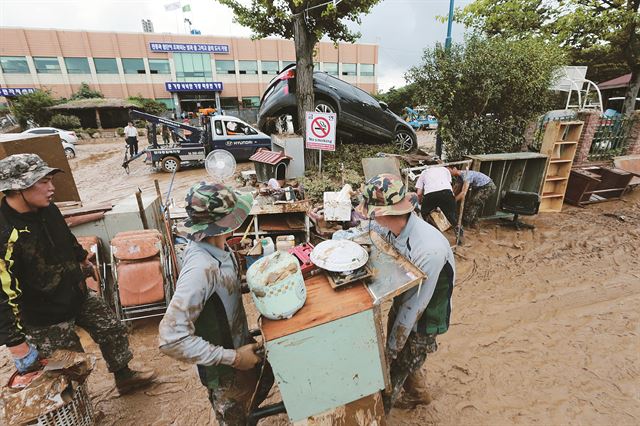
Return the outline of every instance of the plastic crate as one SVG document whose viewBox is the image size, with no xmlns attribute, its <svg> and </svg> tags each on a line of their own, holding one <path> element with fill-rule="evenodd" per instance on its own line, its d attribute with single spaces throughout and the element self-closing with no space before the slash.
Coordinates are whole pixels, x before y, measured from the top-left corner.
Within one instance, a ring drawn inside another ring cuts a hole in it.
<svg viewBox="0 0 640 426">
<path fill-rule="evenodd" d="M 39 416 L 36 424 L 40 426 L 90 426 L 94 425 L 94 416 L 92 403 L 89 397 L 85 383 L 77 386 L 70 402 L 55 410 L 43 415 Z M 73 388 L 70 384 L 66 391 L 72 392 Z"/>
<path fill-rule="evenodd" d="M 311 243 L 304 243 L 288 250 L 289 253 L 294 255 L 298 259 L 300 263 L 302 273 L 304 277 L 307 277 L 310 272 L 317 268 L 316 265 L 312 263 L 310 259 L 310 255 L 314 247 Z"/>
</svg>

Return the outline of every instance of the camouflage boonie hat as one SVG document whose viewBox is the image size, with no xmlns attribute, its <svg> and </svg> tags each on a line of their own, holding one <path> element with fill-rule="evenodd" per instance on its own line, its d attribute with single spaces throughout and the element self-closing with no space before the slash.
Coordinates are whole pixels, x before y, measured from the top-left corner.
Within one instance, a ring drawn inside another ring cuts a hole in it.
<svg viewBox="0 0 640 426">
<path fill-rule="evenodd" d="M 41 159 L 38 155 L 29 153 L 30 154 L 15 154 L 0 160 L 0 191 L 15 190 L 22 190 L 27 189 L 34 185 L 40 179 L 52 173 L 62 172 L 61 169 L 49 167 L 45 161 Z"/>
<path fill-rule="evenodd" d="M 370 179 L 364 186 L 363 195 L 364 201 L 358 206 L 357 211 L 364 216 L 369 217 L 392 215 L 400 215 L 408 213 L 416 209 L 419 205 L 416 193 L 407 193 L 406 188 L 400 177 L 392 174 L 380 174 Z"/>
<path fill-rule="evenodd" d="M 250 213 L 254 197 L 250 194 L 242 194 L 222 184 L 208 184 L 203 181 L 191 187 L 185 199 L 187 204 L 186 211 L 189 217 L 185 223 L 188 233 L 188 237 L 193 240 L 199 241 L 209 236 L 216 236 L 231 232 L 240 227 Z"/>
</svg>

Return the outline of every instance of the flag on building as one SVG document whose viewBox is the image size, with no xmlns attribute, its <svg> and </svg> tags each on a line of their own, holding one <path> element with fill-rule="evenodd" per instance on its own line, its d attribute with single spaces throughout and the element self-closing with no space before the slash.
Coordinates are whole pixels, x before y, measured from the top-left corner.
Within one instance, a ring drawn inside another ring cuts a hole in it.
<svg viewBox="0 0 640 426">
<path fill-rule="evenodd" d="M 191 9 L 189 4 L 182 6 L 182 11 L 185 12 L 190 12 L 191 10 Z"/>
<path fill-rule="evenodd" d="M 167 4 L 164 5 L 165 11 L 172 11 L 180 8 L 180 2 L 178 1 L 176 2 L 174 2 Z"/>
</svg>

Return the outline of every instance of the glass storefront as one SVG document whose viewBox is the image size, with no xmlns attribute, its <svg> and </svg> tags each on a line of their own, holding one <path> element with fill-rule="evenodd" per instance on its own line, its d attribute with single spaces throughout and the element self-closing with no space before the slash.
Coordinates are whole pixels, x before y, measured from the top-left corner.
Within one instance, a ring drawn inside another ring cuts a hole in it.
<svg viewBox="0 0 640 426">
<path fill-rule="evenodd" d="M 212 81 L 211 62 L 211 58 L 209 54 L 188 53 L 174 53 L 173 56 L 177 82 L 191 82 Z"/>
</svg>

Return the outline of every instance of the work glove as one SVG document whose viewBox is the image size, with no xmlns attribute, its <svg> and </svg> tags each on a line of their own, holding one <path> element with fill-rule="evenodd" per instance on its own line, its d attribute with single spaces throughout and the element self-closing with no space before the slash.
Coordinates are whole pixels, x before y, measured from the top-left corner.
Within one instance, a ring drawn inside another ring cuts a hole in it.
<svg viewBox="0 0 640 426">
<path fill-rule="evenodd" d="M 20 374 L 24 374 L 30 372 L 38 370 L 42 366 L 40 362 L 39 354 L 35 346 L 29 344 L 29 351 L 26 355 L 21 358 L 14 358 L 14 362 L 17 369 Z"/>
<path fill-rule="evenodd" d="M 248 344 L 236 349 L 236 356 L 232 365 L 233 368 L 240 370 L 247 370 L 251 369 L 261 362 L 261 357 L 255 352 L 259 351 L 262 346 L 260 343 L 251 343 L 253 344 Z"/>
</svg>

